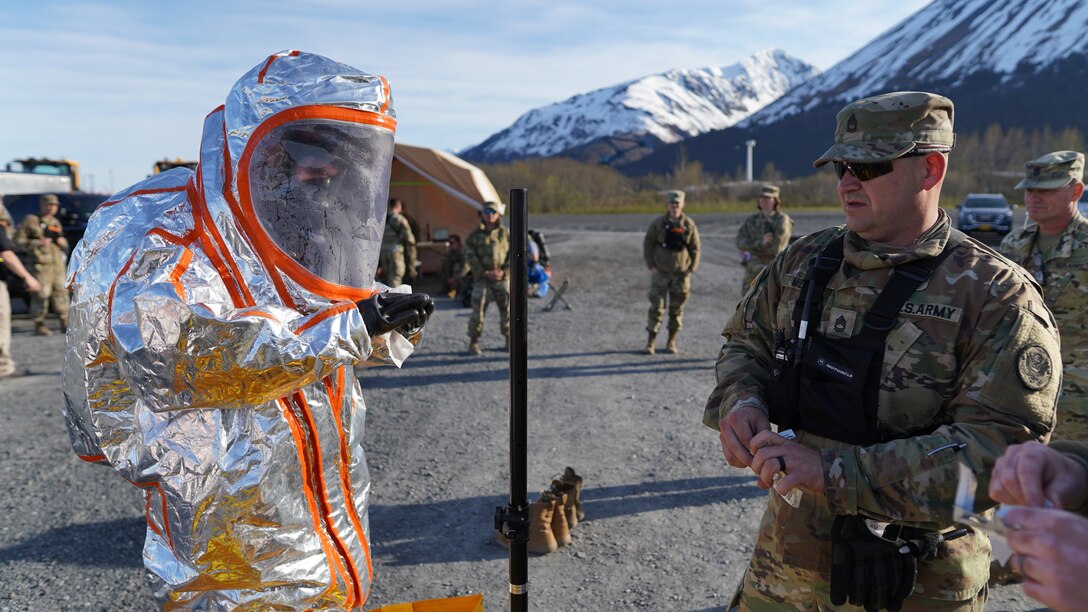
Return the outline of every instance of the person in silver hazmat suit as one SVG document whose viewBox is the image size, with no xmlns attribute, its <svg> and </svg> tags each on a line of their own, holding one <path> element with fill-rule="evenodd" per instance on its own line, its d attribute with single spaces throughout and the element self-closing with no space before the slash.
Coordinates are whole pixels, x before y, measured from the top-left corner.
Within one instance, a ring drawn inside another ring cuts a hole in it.
<svg viewBox="0 0 1088 612">
<path fill-rule="evenodd" d="M 145 493 L 147 529 L 143 555 L 156 599 L 166 608 L 231 609 L 361 609 L 372 580 L 367 511 L 370 482 L 362 448 L 365 407 L 353 366 L 401 362 L 418 342 L 433 305 L 424 294 L 391 294 L 373 280 L 382 238 L 396 122 L 387 80 L 316 55 L 292 51 L 274 54 L 237 81 L 224 104 L 206 116 L 196 172 L 181 168 L 159 174 L 118 193 L 98 208 L 70 261 L 68 282 L 73 294 L 64 370 L 65 414 L 73 447 L 82 460 L 109 465 Z"/>
</svg>

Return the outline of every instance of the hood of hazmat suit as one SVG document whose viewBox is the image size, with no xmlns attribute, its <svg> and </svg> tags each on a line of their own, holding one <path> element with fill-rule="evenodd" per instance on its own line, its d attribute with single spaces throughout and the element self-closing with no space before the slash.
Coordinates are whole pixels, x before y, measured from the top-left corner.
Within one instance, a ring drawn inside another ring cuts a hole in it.
<svg viewBox="0 0 1088 612">
<path fill-rule="evenodd" d="M 369 337 L 356 303 L 387 287 L 373 281 L 383 230 L 396 121 L 387 80 L 316 55 L 291 51 L 274 54 L 237 81 L 225 103 L 206 116 L 197 172 L 181 168 L 159 174 L 116 194 L 97 209 L 71 259 L 68 281 L 73 293 L 64 370 L 65 415 L 74 450 L 85 461 L 107 464 L 145 493 L 148 530 L 143 553 L 156 599 L 167 609 L 361 609 L 372 579 L 366 508 L 370 484 L 362 447 L 365 409 L 354 367 L 400 361 L 420 339 L 420 331 Z"/>
</svg>

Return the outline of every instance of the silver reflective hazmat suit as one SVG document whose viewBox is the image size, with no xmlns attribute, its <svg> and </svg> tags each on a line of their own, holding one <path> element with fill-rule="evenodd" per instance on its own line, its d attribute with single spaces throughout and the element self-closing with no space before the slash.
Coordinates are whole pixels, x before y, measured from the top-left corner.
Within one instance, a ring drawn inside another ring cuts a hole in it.
<svg viewBox="0 0 1088 612">
<path fill-rule="evenodd" d="M 367 515 L 369 478 L 362 448 L 365 407 L 353 366 L 400 361 L 420 339 L 418 331 L 406 340 L 395 333 L 370 339 L 355 302 L 386 288 L 373 280 L 381 243 L 396 121 L 386 80 L 319 56 L 292 51 L 275 54 L 239 79 L 223 105 L 205 118 L 198 171 L 178 169 L 154 176 L 115 195 L 95 212 L 68 268 L 73 297 L 64 372 L 65 414 L 73 447 L 83 460 L 108 464 L 146 494 L 147 533 L 143 555 L 157 599 L 167 608 L 234 609 L 349 609 L 363 606 L 371 581 Z"/>
</svg>

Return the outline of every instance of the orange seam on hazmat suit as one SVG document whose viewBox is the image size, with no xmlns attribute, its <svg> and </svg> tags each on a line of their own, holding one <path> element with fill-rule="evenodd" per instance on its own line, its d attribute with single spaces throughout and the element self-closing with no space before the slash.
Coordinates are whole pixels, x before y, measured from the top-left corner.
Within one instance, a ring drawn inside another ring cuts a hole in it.
<svg viewBox="0 0 1088 612">
<path fill-rule="evenodd" d="M 288 405 L 286 398 L 281 398 L 277 401 L 295 440 L 302 476 L 303 491 L 306 497 L 309 507 L 314 529 L 326 554 L 326 560 L 332 581 L 325 593 L 334 588 L 336 575 L 344 576 L 344 569 L 338 561 L 334 569 L 334 558 L 339 557 L 333 551 L 329 537 L 322 525 L 310 480 L 311 476 L 305 449 L 306 443 L 294 413 Z"/>
<path fill-rule="evenodd" d="M 373 572 L 369 546 L 354 500 L 353 489 L 350 479 L 348 444 L 344 434 L 342 418 L 343 405 L 345 394 L 345 367 L 340 367 L 336 373 L 336 382 L 334 386 L 330 376 L 325 379 L 326 390 L 330 400 L 330 405 L 337 427 L 337 433 L 340 445 L 341 471 L 341 482 L 348 512 L 354 529 L 363 549 L 367 566 L 369 581 L 373 580 Z M 363 594 L 361 603 L 367 600 L 369 593 L 369 584 L 367 592 Z"/>
<path fill-rule="evenodd" d="M 259 83 L 263 83 L 265 75 L 275 60 L 284 56 L 280 54 L 273 54 L 267 59 L 265 65 L 259 73 L 257 81 Z M 292 50 L 286 55 L 291 56 L 298 56 L 301 52 L 297 50 Z"/>
<path fill-rule="evenodd" d="M 348 312 L 353 309 L 358 308 L 356 304 L 352 302 L 346 303 L 338 303 L 314 315 L 297 329 L 295 331 L 296 334 L 300 334 L 304 331 L 314 326 L 324 320 L 343 312 Z"/>
<path fill-rule="evenodd" d="M 350 608 L 361 596 L 359 574 L 352 555 L 348 551 L 347 546 L 335 527 L 332 515 L 332 506 L 328 499 L 327 484 L 325 480 L 321 446 L 313 416 L 302 392 L 296 392 L 293 397 L 305 419 L 307 426 L 312 433 L 314 460 L 314 477 L 321 488 L 318 491 L 318 497 L 323 507 L 325 521 L 337 547 L 347 564 L 352 584 L 352 597 L 348 604 Z"/>
<path fill-rule="evenodd" d="M 129 198 L 142 195 L 157 194 L 163 193 L 178 192 L 186 190 L 187 186 L 181 186 L 179 187 L 148 189 L 135 191 L 115 200 L 108 200 L 98 205 L 95 209 L 112 206 Z"/>
</svg>

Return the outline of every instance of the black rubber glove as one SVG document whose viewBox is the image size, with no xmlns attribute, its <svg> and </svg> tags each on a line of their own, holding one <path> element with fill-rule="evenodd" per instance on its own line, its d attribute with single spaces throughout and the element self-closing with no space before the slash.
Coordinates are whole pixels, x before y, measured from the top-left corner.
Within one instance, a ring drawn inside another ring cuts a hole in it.
<svg viewBox="0 0 1088 612">
<path fill-rule="evenodd" d="M 400 331 L 405 335 L 412 333 L 424 325 L 434 310 L 434 302 L 427 293 L 411 293 L 407 294 L 383 292 L 357 303 L 369 336 L 372 338 L 394 330 Z"/>
<path fill-rule="evenodd" d="M 830 597 L 832 604 L 842 605 L 849 601 L 850 605 L 862 606 L 869 612 L 885 609 L 895 612 L 901 609 L 903 602 L 913 591 L 917 575 L 917 561 L 913 555 L 900 553 L 898 544 L 881 539 L 869 531 L 861 516 L 837 516 L 832 531 L 833 540 Z"/>
</svg>

